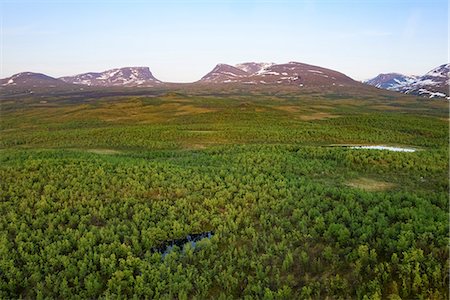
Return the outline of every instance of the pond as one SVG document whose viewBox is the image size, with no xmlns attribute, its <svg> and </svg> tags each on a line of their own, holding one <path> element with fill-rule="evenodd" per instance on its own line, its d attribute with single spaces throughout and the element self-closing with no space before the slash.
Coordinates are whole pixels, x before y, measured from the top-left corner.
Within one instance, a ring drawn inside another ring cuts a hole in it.
<svg viewBox="0 0 450 300">
<path fill-rule="evenodd" d="M 411 148 L 402 147 L 398 147 L 379 145 L 373 145 L 369 146 L 350 146 L 351 149 L 366 149 L 381 150 L 385 150 L 399 152 L 413 152 L 417 151 L 417 149 Z"/>
<path fill-rule="evenodd" d="M 186 244 L 190 244 L 191 248 L 195 249 L 196 245 L 197 242 L 205 238 L 209 239 L 214 235 L 214 231 L 209 231 L 207 232 L 187 235 L 185 238 L 176 239 L 164 242 L 163 244 L 157 247 L 152 248 L 153 252 L 158 252 L 162 254 L 163 258 L 169 253 L 172 251 L 175 246 L 177 246 L 182 249 Z"/>
</svg>

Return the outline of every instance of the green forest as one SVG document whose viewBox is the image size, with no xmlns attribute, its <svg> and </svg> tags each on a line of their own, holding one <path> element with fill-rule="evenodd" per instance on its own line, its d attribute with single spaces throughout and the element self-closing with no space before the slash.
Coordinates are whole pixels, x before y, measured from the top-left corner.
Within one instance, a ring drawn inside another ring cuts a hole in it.
<svg viewBox="0 0 450 300">
<path fill-rule="evenodd" d="M 0 299 L 10 299 L 328 299 L 449 299 L 449 267 L 449 148 L 448 103 L 404 96 L 400 97 L 321 94 L 198 94 L 162 92 L 152 96 L 89 96 L 75 101 L 69 96 L 26 97 L 16 100 L 3 100 L 0 123 Z M 416 152 L 399 152 L 345 147 L 352 145 L 383 145 L 414 148 Z M 184 242 L 188 236 L 198 236 L 194 243 Z"/>
</svg>

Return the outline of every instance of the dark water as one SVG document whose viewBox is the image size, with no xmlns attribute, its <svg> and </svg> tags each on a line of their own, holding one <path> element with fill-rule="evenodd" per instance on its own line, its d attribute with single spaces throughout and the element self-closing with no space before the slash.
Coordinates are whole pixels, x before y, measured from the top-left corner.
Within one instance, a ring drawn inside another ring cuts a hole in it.
<svg viewBox="0 0 450 300">
<path fill-rule="evenodd" d="M 163 257 L 164 257 L 173 250 L 174 247 L 177 246 L 182 249 L 186 244 L 190 243 L 192 248 L 195 249 L 196 245 L 197 242 L 205 238 L 209 239 L 214 235 L 214 231 L 203 232 L 205 233 L 192 234 L 188 235 L 184 238 L 167 241 L 163 244 L 157 247 L 152 248 L 152 251 L 162 253 Z"/>
</svg>

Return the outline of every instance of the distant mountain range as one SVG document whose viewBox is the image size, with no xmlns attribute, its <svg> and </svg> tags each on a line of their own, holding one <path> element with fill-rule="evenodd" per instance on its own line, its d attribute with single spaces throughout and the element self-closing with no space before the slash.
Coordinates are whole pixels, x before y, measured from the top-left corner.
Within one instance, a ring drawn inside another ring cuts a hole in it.
<svg viewBox="0 0 450 300">
<path fill-rule="evenodd" d="M 375 87 L 410 94 L 428 97 L 430 98 L 443 97 L 450 99 L 449 85 L 450 83 L 449 75 L 450 69 L 450 64 L 444 64 L 434 69 L 421 76 L 411 76 L 395 73 L 380 74 L 374 78 L 364 82 Z"/>
<path fill-rule="evenodd" d="M 161 84 L 162 82 L 155 78 L 148 67 L 124 67 L 126 68 L 113 69 L 102 72 L 92 72 L 80 74 L 72 76 L 67 76 L 58 78 L 54 78 L 40 73 L 26 72 L 16 74 L 10 77 L 0 80 L 1 87 L 21 87 L 30 89 L 35 88 L 52 88 L 65 87 L 77 85 L 86 86 L 113 87 L 117 86 L 132 87 L 152 87 Z"/>
<path fill-rule="evenodd" d="M 235 65 L 221 64 L 216 65 L 212 70 L 192 85 L 226 86 L 230 84 L 241 86 L 288 86 L 301 88 L 306 87 L 318 88 L 353 87 L 364 88 L 365 85 L 352 79 L 344 74 L 330 69 L 297 62 L 290 62 L 282 64 L 248 62 Z M 1 89 L 30 93 L 39 89 L 66 89 L 79 90 L 85 87 L 158 87 L 170 84 L 156 79 L 148 67 L 125 67 L 99 72 L 92 72 L 55 78 L 40 73 L 24 72 L 0 80 Z M 376 77 L 364 83 L 379 88 L 432 98 L 437 97 L 444 97 L 449 98 L 449 72 L 450 64 L 445 64 L 434 69 L 422 76 L 409 76 L 396 73 L 381 74 Z"/>
</svg>

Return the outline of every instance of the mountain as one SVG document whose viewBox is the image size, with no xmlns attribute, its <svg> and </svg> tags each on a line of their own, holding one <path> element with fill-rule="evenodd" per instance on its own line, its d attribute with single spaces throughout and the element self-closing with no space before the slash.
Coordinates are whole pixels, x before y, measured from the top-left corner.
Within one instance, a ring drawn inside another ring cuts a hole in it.
<svg viewBox="0 0 450 300">
<path fill-rule="evenodd" d="M 203 77 L 199 82 L 202 83 L 222 83 L 263 84 L 285 84 L 301 86 L 326 86 L 337 85 L 341 86 L 358 84 L 357 82 L 342 73 L 332 70 L 316 66 L 295 62 L 291 62 L 283 64 L 265 63 L 258 63 L 251 62 L 247 63 L 243 63 L 233 66 L 225 64 L 219 64 L 210 72 Z"/>
<path fill-rule="evenodd" d="M 237 82 L 249 76 L 249 73 L 239 68 L 230 65 L 224 64 L 217 64 L 214 69 L 201 78 L 199 82 L 216 83 L 222 83 Z"/>
<path fill-rule="evenodd" d="M 400 91 L 405 93 L 424 96 L 431 98 L 438 97 L 443 97 L 450 98 L 449 86 L 450 82 L 449 76 L 450 68 L 450 64 L 445 64 L 433 69 L 424 75 L 417 78 L 418 79 L 410 84 L 404 86 Z"/>
<path fill-rule="evenodd" d="M 249 63 L 244 63 L 238 64 L 234 67 L 236 67 L 250 74 L 252 74 L 254 75 L 262 72 L 267 68 L 272 66 L 276 64 L 274 63 L 265 63 L 247 62 Z"/>
<path fill-rule="evenodd" d="M 0 80 L 0 85 L 5 88 L 14 88 L 18 87 L 31 89 L 30 88 L 42 87 L 45 88 L 52 88 L 70 86 L 70 85 L 63 81 L 40 73 L 26 72 L 22 72 Z"/>
<path fill-rule="evenodd" d="M 404 86 L 413 82 L 418 78 L 415 76 L 410 76 L 397 73 L 388 73 L 386 74 L 380 74 L 376 77 L 369 80 L 365 81 L 365 83 L 382 89 L 386 89 L 390 90 L 397 91 L 404 87 Z"/>
<path fill-rule="evenodd" d="M 73 76 L 67 76 L 59 78 L 64 82 L 81 85 L 95 86 L 110 87 L 114 86 L 137 87 L 152 87 L 161 84 L 161 81 L 155 78 L 148 67 L 125 67 L 123 68 L 117 68 L 98 73 L 92 72 L 80 74 Z"/>
<path fill-rule="evenodd" d="M 450 98 L 449 86 L 450 82 L 449 76 L 450 68 L 450 64 L 445 64 L 433 69 L 424 75 L 420 76 L 409 76 L 393 73 L 385 74 L 381 74 L 376 77 L 365 82 L 366 83 L 375 87 L 397 91 L 408 94 L 423 96 L 430 98 L 441 97 Z"/>
<path fill-rule="evenodd" d="M 353 79 L 339 72 L 332 70 L 320 67 L 297 62 L 290 62 L 285 64 L 276 64 L 266 68 L 262 71 L 252 77 L 261 83 L 286 84 L 293 84 L 303 86 L 312 85 L 310 86 L 329 85 L 344 85 L 356 83 Z"/>
</svg>

